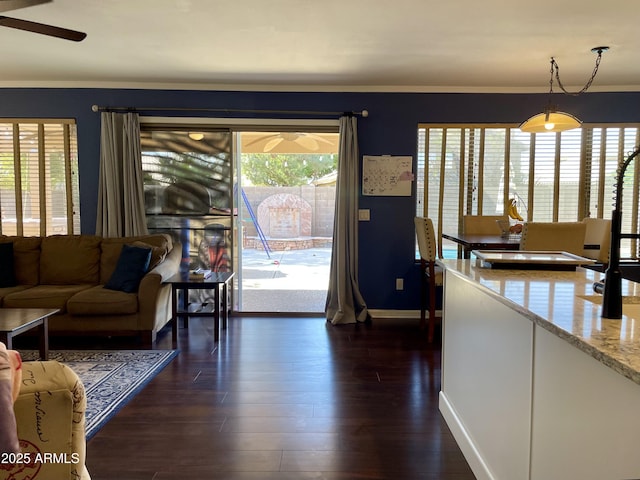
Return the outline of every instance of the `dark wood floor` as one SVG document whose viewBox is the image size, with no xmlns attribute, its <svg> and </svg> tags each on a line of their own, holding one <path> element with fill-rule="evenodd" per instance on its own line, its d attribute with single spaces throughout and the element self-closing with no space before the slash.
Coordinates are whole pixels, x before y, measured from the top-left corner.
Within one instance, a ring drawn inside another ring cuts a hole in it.
<svg viewBox="0 0 640 480">
<path fill-rule="evenodd" d="M 214 479 L 243 480 L 327 480 L 372 479 L 415 480 L 474 479 L 473 475 L 437 409 L 440 383 L 440 347 L 429 347 L 416 326 L 378 322 L 371 325 L 330 326 L 321 318 L 232 318 L 218 345 L 214 344 L 208 320 L 192 318 L 188 332 L 181 328 L 180 355 L 88 442 L 87 465 L 93 480 L 205 480 Z M 160 348 L 170 348 L 170 333 L 160 337 Z"/>
</svg>

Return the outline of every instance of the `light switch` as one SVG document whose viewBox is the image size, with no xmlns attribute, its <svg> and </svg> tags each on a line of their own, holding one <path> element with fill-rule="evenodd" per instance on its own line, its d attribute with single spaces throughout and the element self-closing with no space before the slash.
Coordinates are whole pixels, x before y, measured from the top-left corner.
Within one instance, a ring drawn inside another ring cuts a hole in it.
<svg viewBox="0 0 640 480">
<path fill-rule="evenodd" d="M 358 217 L 360 221 L 370 221 L 370 210 L 368 209 L 359 209 L 358 212 Z"/>
</svg>

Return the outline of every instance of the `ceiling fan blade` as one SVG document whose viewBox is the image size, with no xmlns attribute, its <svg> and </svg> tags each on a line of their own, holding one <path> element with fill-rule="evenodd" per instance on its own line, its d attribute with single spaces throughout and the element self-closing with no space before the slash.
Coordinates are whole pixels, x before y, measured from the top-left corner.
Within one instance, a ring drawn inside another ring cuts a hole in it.
<svg viewBox="0 0 640 480">
<path fill-rule="evenodd" d="M 314 134 L 310 133 L 306 133 L 305 136 L 312 138 L 322 143 L 328 144 L 332 144 L 335 142 L 332 142 L 319 135 Z"/>
<path fill-rule="evenodd" d="M 294 141 L 301 146 L 308 150 L 312 151 L 316 151 L 319 149 L 319 145 L 316 139 L 306 135 L 302 135 L 295 140 Z"/>
<path fill-rule="evenodd" d="M 86 33 L 40 23 L 3 16 L 0 16 L 0 26 L 4 26 L 21 30 L 55 37 L 67 40 L 78 42 L 82 41 L 86 37 Z"/>
<path fill-rule="evenodd" d="M 268 141 L 265 145 L 263 151 L 266 153 L 271 151 L 284 140 L 282 137 L 277 137 Z"/>
<path fill-rule="evenodd" d="M 245 144 L 245 146 L 250 146 L 256 144 L 260 142 L 268 142 L 269 139 L 272 139 L 280 136 L 280 134 L 274 134 L 270 135 L 260 136 L 256 139 L 251 141 Z"/>
<path fill-rule="evenodd" d="M 0 12 L 4 12 L 19 9 L 38 5 L 52 2 L 52 0 L 0 0 Z"/>
</svg>

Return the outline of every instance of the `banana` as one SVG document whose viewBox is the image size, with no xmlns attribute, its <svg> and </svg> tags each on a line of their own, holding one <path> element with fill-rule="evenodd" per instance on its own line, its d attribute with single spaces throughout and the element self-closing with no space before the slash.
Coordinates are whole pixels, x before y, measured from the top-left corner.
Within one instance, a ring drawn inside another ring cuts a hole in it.
<svg viewBox="0 0 640 480">
<path fill-rule="evenodd" d="M 513 204 L 514 199 L 509 199 L 505 201 L 505 214 L 509 216 L 511 218 L 515 218 L 512 216 Z"/>
<path fill-rule="evenodd" d="M 524 219 L 519 213 L 517 209 L 516 198 L 512 198 L 508 200 L 507 201 L 505 205 L 505 212 L 510 218 L 521 221 L 524 221 Z"/>
<path fill-rule="evenodd" d="M 513 209 L 513 213 L 516 219 L 520 221 L 524 221 L 524 219 L 519 213 L 517 209 L 517 207 L 515 203 L 514 202 Z"/>
</svg>

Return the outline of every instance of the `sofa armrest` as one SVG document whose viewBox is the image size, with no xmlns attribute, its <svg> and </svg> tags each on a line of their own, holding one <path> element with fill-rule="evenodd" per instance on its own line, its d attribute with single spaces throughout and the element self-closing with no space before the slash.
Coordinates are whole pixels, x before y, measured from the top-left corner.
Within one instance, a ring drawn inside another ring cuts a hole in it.
<svg viewBox="0 0 640 480">
<path fill-rule="evenodd" d="M 150 271 L 145 274 L 139 285 L 138 294 L 141 308 L 143 300 L 154 298 L 158 288 L 170 278 L 179 272 L 182 252 L 180 244 L 177 244 L 167 255 L 164 260 Z"/>
<path fill-rule="evenodd" d="M 171 277 L 179 272 L 181 260 L 182 260 L 182 247 L 180 243 L 174 243 L 172 250 L 168 252 L 164 260 L 145 275 L 159 275 L 162 282 L 165 282 Z M 144 277 L 142 281 L 144 282 Z"/>
<path fill-rule="evenodd" d="M 138 329 L 144 331 L 152 331 L 156 330 L 156 325 L 161 326 L 165 324 L 170 318 L 170 297 L 171 287 L 166 281 L 179 272 L 180 265 L 182 254 L 182 249 L 179 243 L 175 243 L 173 248 L 162 262 L 144 276 L 140 283 L 138 291 L 139 317 Z"/>
<path fill-rule="evenodd" d="M 71 478 L 90 479 L 85 465 L 86 451 L 85 425 L 86 397 L 84 387 L 77 374 L 68 367 L 56 361 L 23 362 L 23 379 L 19 395 L 14 405 L 19 439 L 23 453 L 29 453 L 33 462 L 28 465 L 22 465 L 21 468 L 28 469 L 31 475 L 38 473 L 36 478 Z M 38 462 L 36 456 L 38 454 L 56 454 L 58 461 L 52 462 Z"/>
</svg>

